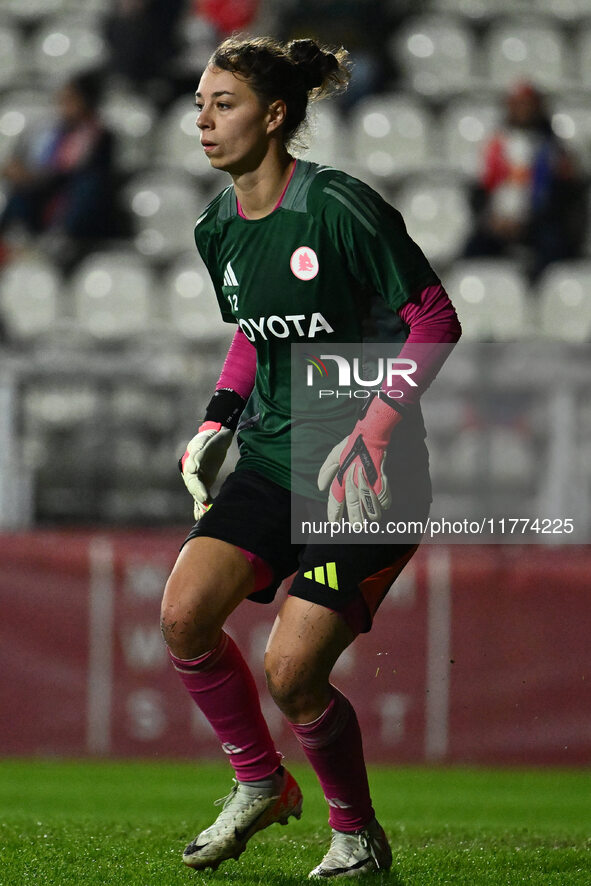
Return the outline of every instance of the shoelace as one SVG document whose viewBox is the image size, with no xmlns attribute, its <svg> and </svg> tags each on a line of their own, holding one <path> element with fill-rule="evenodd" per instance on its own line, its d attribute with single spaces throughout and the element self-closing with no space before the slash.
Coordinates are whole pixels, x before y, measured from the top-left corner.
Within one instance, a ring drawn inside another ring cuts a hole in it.
<svg viewBox="0 0 591 886">
<path fill-rule="evenodd" d="M 215 800 L 213 804 L 215 806 L 223 806 L 223 810 L 224 810 L 236 794 L 238 790 L 238 783 L 236 779 L 234 779 L 234 785 L 231 790 L 229 794 Z"/>
<path fill-rule="evenodd" d="M 222 810 L 215 823 L 221 823 L 220 820 L 225 821 L 224 813 L 227 812 L 232 802 L 238 793 L 239 785 L 238 781 L 234 778 L 234 785 L 229 794 L 214 801 L 214 806 L 222 806 Z"/>
<path fill-rule="evenodd" d="M 363 848 L 368 852 L 373 859 L 378 869 L 380 868 L 380 864 L 372 842 L 372 841 L 366 831 L 359 835 L 360 839 L 360 843 Z"/>
<path fill-rule="evenodd" d="M 217 820 L 219 822 L 220 818 L 222 818 L 224 812 L 228 811 L 231 804 L 235 798 L 241 785 L 237 779 L 233 779 L 234 785 L 229 794 L 223 797 L 216 799 L 213 804 L 215 806 L 222 806 L 222 810 Z M 248 799 L 243 808 L 245 809 L 253 805 L 257 800 L 261 799 L 261 795 L 251 795 Z M 245 791 L 245 800 L 247 795 Z"/>
<path fill-rule="evenodd" d="M 349 863 L 351 854 L 357 846 L 353 845 L 356 837 L 361 844 L 361 835 L 349 834 L 344 834 L 340 832 L 333 832 L 329 854 L 332 854 L 336 862 L 344 866 Z"/>
<path fill-rule="evenodd" d="M 344 834 L 340 832 L 334 832 L 332 836 L 331 843 L 330 852 L 337 863 L 343 866 L 350 862 L 351 854 L 359 847 L 363 848 L 371 857 L 379 870 L 381 866 L 370 836 L 367 831 L 363 831 L 357 834 Z"/>
</svg>

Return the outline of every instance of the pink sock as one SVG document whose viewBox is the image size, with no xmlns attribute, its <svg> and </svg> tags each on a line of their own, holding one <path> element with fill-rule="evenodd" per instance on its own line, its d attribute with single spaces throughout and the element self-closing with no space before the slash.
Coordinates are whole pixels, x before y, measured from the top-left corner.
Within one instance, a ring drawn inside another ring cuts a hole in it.
<svg viewBox="0 0 591 886">
<path fill-rule="evenodd" d="M 350 832 L 366 826 L 375 816 L 371 801 L 362 745 L 361 733 L 354 709 L 346 697 L 333 687 L 333 697 L 324 713 L 316 720 L 308 724 L 290 724 L 318 778 L 330 808 L 329 825 L 336 830 Z"/>
<path fill-rule="evenodd" d="M 229 756 L 239 781 L 254 781 L 266 778 L 281 765 L 281 756 L 275 749 L 274 744 L 261 711 L 258 692 L 252 675 L 236 644 L 226 633 L 222 632 L 221 639 L 214 649 L 196 659 L 187 661 L 179 659 L 169 652 L 173 664 L 190 695 L 208 720 L 221 743 L 223 749 Z"/>
</svg>

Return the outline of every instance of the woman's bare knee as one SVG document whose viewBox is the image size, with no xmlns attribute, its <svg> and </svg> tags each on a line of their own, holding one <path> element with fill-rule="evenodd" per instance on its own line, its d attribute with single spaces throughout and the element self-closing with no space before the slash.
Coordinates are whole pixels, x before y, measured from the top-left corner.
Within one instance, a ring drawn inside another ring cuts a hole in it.
<svg viewBox="0 0 591 886">
<path fill-rule="evenodd" d="M 281 607 L 270 635 L 265 656 L 265 667 L 270 694 L 284 715 L 293 723 L 308 723 L 320 716 L 328 705 L 331 697 L 330 676 L 333 667 L 339 656 L 352 640 L 353 635 L 340 616 L 326 608 L 289 595 Z"/>
<path fill-rule="evenodd" d="M 330 699 L 330 688 L 328 680 L 321 679 L 317 673 L 313 673 L 305 661 L 290 656 L 267 652 L 265 659 L 265 671 L 269 692 L 275 703 L 290 722 L 299 723 L 311 722 L 324 711 Z"/>
<path fill-rule="evenodd" d="M 268 690 L 273 700 L 281 710 L 292 705 L 295 697 L 299 694 L 300 680 L 298 679 L 297 668 L 292 660 L 288 656 L 276 655 L 267 651 L 265 655 L 265 673 Z"/>
<path fill-rule="evenodd" d="M 234 608 L 252 591 L 254 582 L 251 566 L 241 552 L 233 546 L 215 539 L 200 538 L 189 541 L 183 549 L 167 582 L 161 608 L 161 627 L 164 638 L 172 653 L 178 657 L 186 659 L 198 657 L 213 648 L 216 644 L 225 621 Z"/>
<path fill-rule="evenodd" d="M 188 659 L 197 657 L 215 646 L 222 626 L 212 610 L 201 606 L 199 589 L 187 587 L 173 574 L 167 583 L 161 607 L 161 628 L 164 639 L 173 654 L 180 658 Z"/>
</svg>

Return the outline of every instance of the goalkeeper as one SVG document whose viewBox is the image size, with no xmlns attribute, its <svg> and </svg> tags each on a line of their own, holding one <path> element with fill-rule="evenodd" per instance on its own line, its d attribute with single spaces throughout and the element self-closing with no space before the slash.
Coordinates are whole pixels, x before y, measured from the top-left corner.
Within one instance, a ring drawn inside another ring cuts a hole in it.
<svg viewBox="0 0 591 886">
<path fill-rule="evenodd" d="M 345 87 L 349 76 L 345 50 L 330 51 L 307 39 L 284 45 L 269 38 L 230 38 L 218 47 L 202 75 L 196 95 L 197 123 L 202 145 L 212 167 L 228 172 L 232 182 L 206 209 L 195 226 L 196 245 L 211 275 L 223 321 L 238 324 L 216 390 L 182 460 L 183 477 L 194 499 L 196 523 L 184 545 L 166 587 L 162 608 L 162 628 L 172 661 L 184 685 L 213 728 L 235 771 L 236 781 L 218 818 L 187 846 L 182 860 L 193 869 L 215 868 L 227 858 L 238 858 L 255 832 L 302 812 L 300 787 L 283 766 L 264 719 L 252 675 L 237 646 L 224 630 L 225 619 L 247 598 L 268 604 L 283 580 L 296 573 L 269 638 L 264 663 L 270 692 L 292 728 L 317 776 L 329 806 L 330 846 L 310 877 L 361 876 L 391 867 L 391 850 L 373 809 L 356 714 L 347 698 L 329 682 L 334 663 L 360 632 L 368 631 L 383 596 L 416 550 L 418 538 L 379 544 L 295 545 L 291 543 L 290 344 L 304 341 L 319 354 L 334 342 L 364 342 L 374 300 L 379 298 L 397 326 L 404 356 L 417 362 L 415 391 L 394 408 L 388 398 L 375 398 L 344 438 L 328 445 L 318 481 L 326 497 L 329 519 L 396 515 L 412 490 L 416 518 L 427 516 L 430 500 L 428 461 L 417 398 L 438 371 L 445 347 L 459 339 L 460 329 L 454 309 L 424 255 L 408 235 L 399 213 L 366 184 L 338 170 L 295 159 L 288 149 L 306 118 L 308 99 L 319 99 Z M 211 489 L 236 430 L 240 446 L 239 461 L 212 502 Z M 413 444 L 405 464 L 396 464 L 396 449 L 403 438 Z"/>
</svg>

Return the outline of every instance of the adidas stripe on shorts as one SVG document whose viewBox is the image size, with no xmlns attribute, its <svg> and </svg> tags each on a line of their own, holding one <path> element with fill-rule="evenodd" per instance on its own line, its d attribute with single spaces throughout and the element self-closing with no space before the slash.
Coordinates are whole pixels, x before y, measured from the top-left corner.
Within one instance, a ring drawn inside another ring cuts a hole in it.
<svg viewBox="0 0 591 886">
<path fill-rule="evenodd" d="M 268 563 L 275 576 L 270 585 L 251 594 L 249 599 L 263 603 L 271 603 L 282 581 L 293 576 L 289 594 L 341 613 L 356 634 L 370 630 L 374 614 L 393 582 L 417 549 L 419 543 L 357 544 L 292 544 L 291 539 L 291 492 L 253 470 L 238 470 L 229 475 L 223 484 L 212 506 L 192 529 L 185 541 L 201 536 L 217 538 L 255 554 Z M 424 518 L 428 512 L 428 503 L 424 504 Z"/>
</svg>

